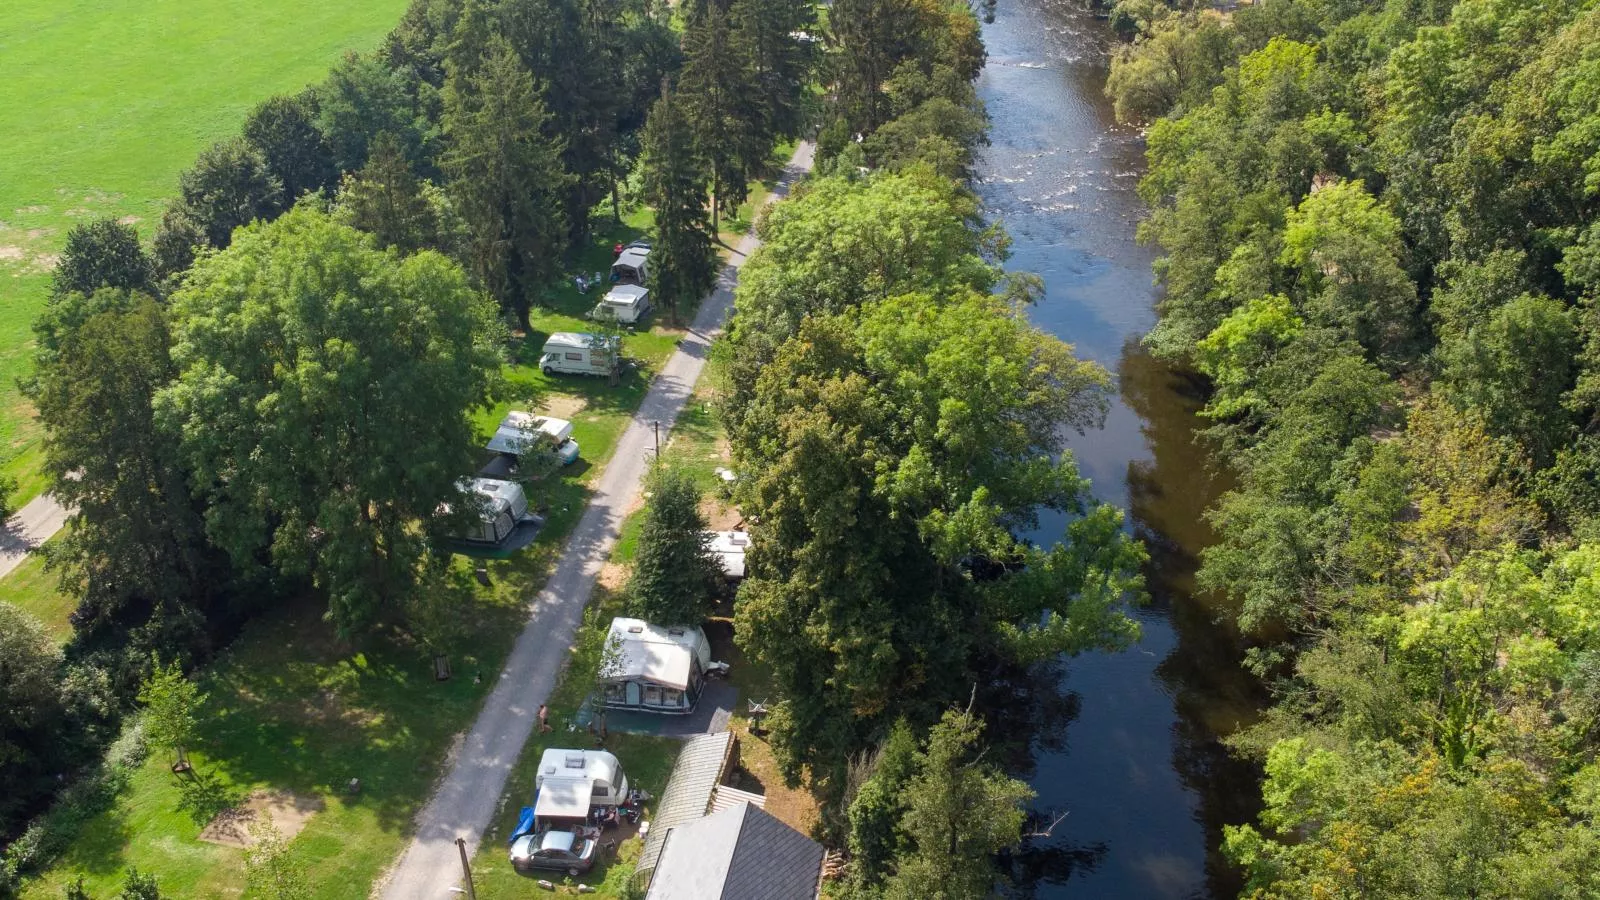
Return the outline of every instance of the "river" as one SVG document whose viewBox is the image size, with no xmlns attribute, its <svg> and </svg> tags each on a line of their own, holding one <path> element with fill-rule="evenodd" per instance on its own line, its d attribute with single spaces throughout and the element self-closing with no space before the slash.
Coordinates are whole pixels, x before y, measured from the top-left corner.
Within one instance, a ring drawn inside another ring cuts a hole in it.
<svg viewBox="0 0 1600 900">
<path fill-rule="evenodd" d="M 1240 645 L 1212 599 L 1194 595 L 1192 578 L 1198 550 L 1211 539 L 1201 514 L 1225 485 L 1195 441 L 1197 394 L 1192 383 L 1143 352 L 1138 340 L 1154 323 L 1153 249 L 1136 244 L 1133 233 L 1144 208 L 1134 191 L 1143 167 L 1143 145 L 1137 130 L 1116 126 L 1104 92 L 1108 43 L 1103 26 L 1073 0 L 1001 0 L 995 22 L 983 29 L 990 60 L 977 87 L 991 117 L 991 146 L 981 152 L 977 188 L 989 216 L 1003 223 L 1014 240 L 1009 269 L 1037 273 L 1045 280 L 1046 297 L 1030 311 L 1034 322 L 1116 373 L 1118 390 L 1104 428 L 1071 438 L 1071 448 L 1099 498 L 1129 510 L 1129 526 L 1151 549 L 1146 575 L 1151 602 L 1137 611 L 1143 638 L 1125 653 L 1081 655 L 1040 676 L 1032 691 L 1043 696 L 1029 751 L 1015 766 L 1038 793 L 1037 810 L 1067 814 L 1047 837 L 1032 839 L 1010 865 L 1019 895 L 1041 898 L 1233 898 L 1239 889 L 1239 877 L 1216 852 L 1223 825 L 1252 820 L 1257 808 L 1256 771 L 1228 756 L 1218 739 L 1254 717 L 1262 701 L 1258 686 L 1239 669 Z M 1039 535 L 1059 534 L 1060 522 L 1046 522 Z"/>
</svg>

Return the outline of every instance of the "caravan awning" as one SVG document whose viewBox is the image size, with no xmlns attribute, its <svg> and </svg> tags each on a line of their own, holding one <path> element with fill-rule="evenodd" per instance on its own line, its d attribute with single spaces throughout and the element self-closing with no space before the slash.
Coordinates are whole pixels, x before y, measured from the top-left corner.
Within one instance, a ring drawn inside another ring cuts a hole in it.
<svg viewBox="0 0 1600 900">
<path fill-rule="evenodd" d="M 535 814 L 538 818 L 587 819 L 592 792 L 590 779 L 580 778 L 560 778 L 546 777 L 538 792 L 535 804 Z"/>
</svg>

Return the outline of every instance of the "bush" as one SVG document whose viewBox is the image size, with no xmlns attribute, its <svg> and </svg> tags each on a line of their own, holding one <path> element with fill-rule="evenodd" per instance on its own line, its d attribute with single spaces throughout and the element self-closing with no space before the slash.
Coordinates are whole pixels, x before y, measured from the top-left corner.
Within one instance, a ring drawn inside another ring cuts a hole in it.
<svg viewBox="0 0 1600 900">
<path fill-rule="evenodd" d="M 131 718 L 100 763 L 65 789 L 51 808 L 35 820 L 18 839 L 7 848 L 0 860 L 0 898 L 12 896 L 19 877 L 43 870 L 76 839 L 84 823 L 110 807 L 120 792 L 125 788 L 132 773 L 142 765 L 148 753 L 140 718 Z"/>
</svg>

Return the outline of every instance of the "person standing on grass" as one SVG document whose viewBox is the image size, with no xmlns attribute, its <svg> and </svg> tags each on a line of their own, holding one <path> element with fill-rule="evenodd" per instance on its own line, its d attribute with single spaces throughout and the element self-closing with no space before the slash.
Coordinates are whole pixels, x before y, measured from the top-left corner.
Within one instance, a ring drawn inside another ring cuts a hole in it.
<svg viewBox="0 0 1600 900">
<path fill-rule="evenodd" d="M 537 712 L 537 716 L 540 733 L 546 733 L 552 730 L 548 723 L 548 709 L 547 705 L 541 704 Z"/>
</svg>

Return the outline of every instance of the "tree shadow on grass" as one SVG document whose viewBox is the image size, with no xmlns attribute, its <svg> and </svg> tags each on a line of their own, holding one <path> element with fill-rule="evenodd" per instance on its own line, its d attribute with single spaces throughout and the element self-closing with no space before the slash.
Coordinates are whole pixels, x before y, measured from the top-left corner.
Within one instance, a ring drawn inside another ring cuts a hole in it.
<svg viewBox="0 0 1600 900">
<path fill-rule="evenodd" d="M 134 832 L 120 808 L 114 808 L 83 823 L 51 870 L 82 873 L 93 876 L 103 876 L 119 872 L 127 866 L 126 852 L 134 837 Z"/>
<path fill-rule="evenodd" d="M 253 624 L 213 673 L 200 733 L 214 769 L 236 785 L 262 784 L 306 795 L 340 796 L 342 803 L 371 809 L 384 830 L 406 833 L 438 774 L 452 736 L 470 722 L 527 618 L 526 600 L 548 570 L 556 551 L 542 538 L 512 560 L 455 560 L 446 574 L 429 588 L 457 597 L 461 625 L 448 644 L 456 677 L 435 681 L 431 651 L 394 622 L 352 641 L 341 640 L 322 618 L 320 604 L 309 598 Z M 491 575 L 489 588 L 478 585 L 472 570 L 485 563 Z M 359 794 L 345 792 L 352 777 L 361 780 Z"/>
<path fill-rule="evenodd" d="M 241 804 L 245 798 L 243 792 L 213 774 L 209 775 L 197 769 L 192 769 L 186 774 L 173 776 L 179 795 L 178 808 L 187 814 L 196 825 L 204 826 L 220 814 Z"/>
</svg>

